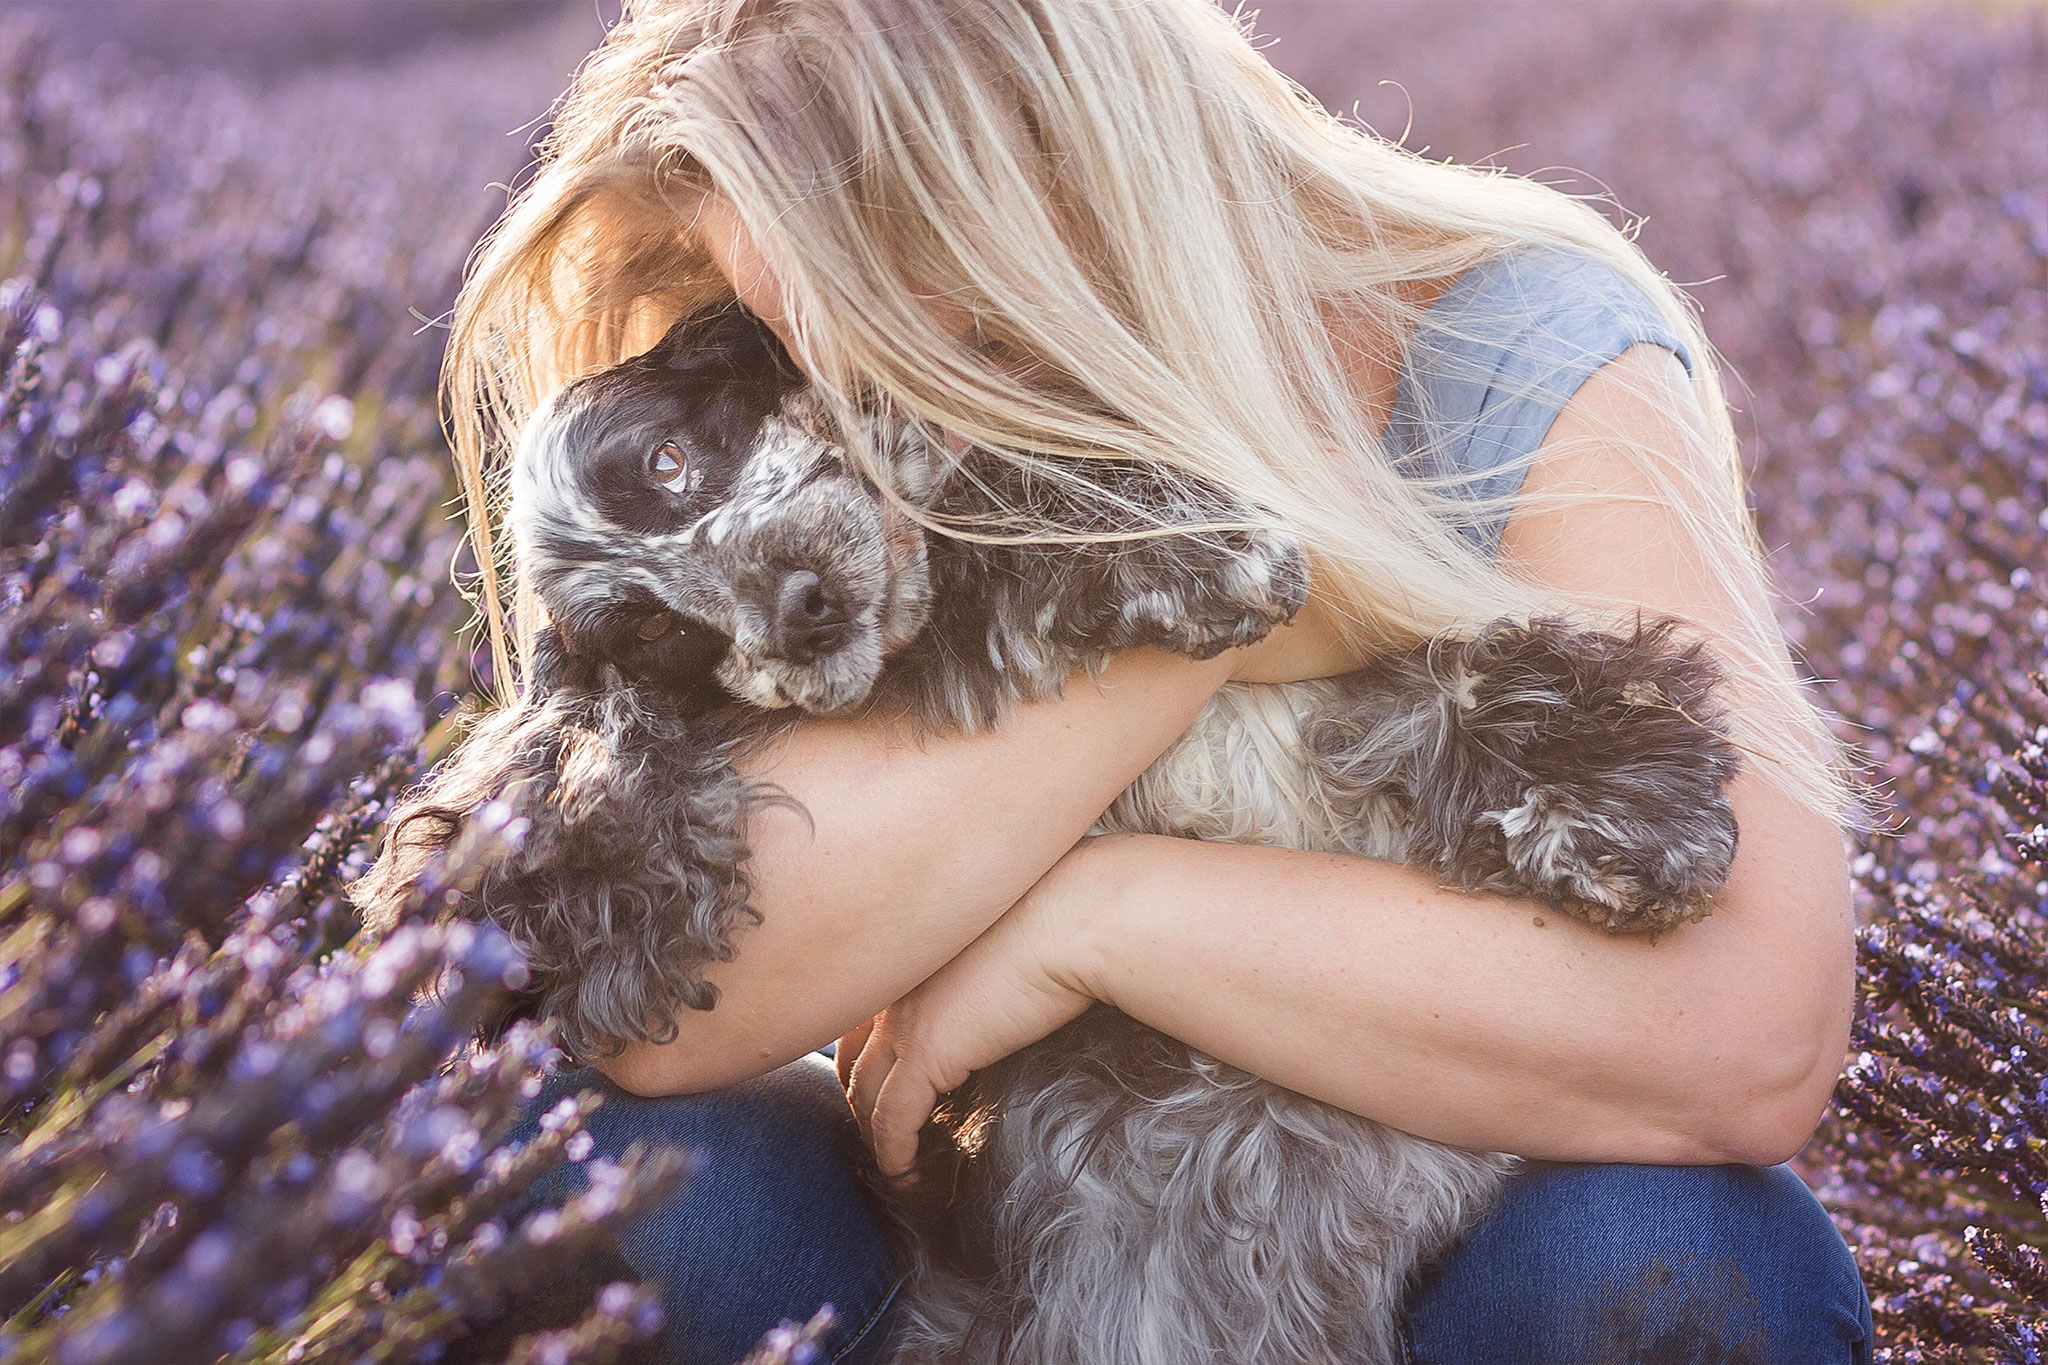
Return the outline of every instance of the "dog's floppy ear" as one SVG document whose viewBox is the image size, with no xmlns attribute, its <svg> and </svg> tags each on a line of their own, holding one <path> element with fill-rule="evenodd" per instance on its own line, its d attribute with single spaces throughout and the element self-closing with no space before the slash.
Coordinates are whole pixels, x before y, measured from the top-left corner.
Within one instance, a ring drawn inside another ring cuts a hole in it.
<svg viewBox="0 0 2048 1365">
<path fill-rule="evenodd" d="M 539 1013 L 560 1021 L 562 1042 L 583 1061 L 614 1051 L 624 1042 L 672 1040 L 681 1011 L 711 1008 L 718 995 L 701 973 L 707 964 L 731 958 L 731 934 L 740 923 L 758 918 L 747 904 L 742 827 L 748 812 L 764 800 L 734 769 L 713 724 L 658 692 L 626 686 L 550 697 L 539 722 L 518 735 L 500 737 L 526 755 L 517 766 L 531 774 L 506 796 L 521 827 L 519 845 L 494 866 L 469 899 L 471 908 L 504 928 L 525 953 Z"/>
<path fill-rule="evenodd" d="M 545 705 L 543 689 L 532 686 L 521 700 L 477 717 L 449 756 L 397 802 L 385 824 L 380 852 L 370 871 L 346 888 L 370 937 L 383 937 L 407 920 L 438 918 L 447 906 L 426 903 L 436 889 L 458 897 L 460 883 L 475 880 L 482 867 L 451 868 L 465 835 L 472 835 L 470 852 L 479 862 L 493 856 L 481 835 L 498 833 L 471 829 L 482 810 L 493 801 L 515 805 L 530 792 L 537 775 L 536 760 L 546 756 L 520 740 L 535 729 Z M 518 812 L 509 809 L 493 826 L 504 827 Z"/>
<path fill-rule="evenodd" d="M 730 958 L 733 929 L 755 916 L 745 901 L 743 820 L 764 799 L 734 769 L 714 723 L 658 692 L 626 686 L 576 687 L 579 664 L 557 639 L 537 641 L 533 683 L 518 702 L 482 717 L 451 756 L 393 810 L 378 863 L 349 890 L 371 933 L 385 933 L 406 919 L 455 916 L 490 920 L 512 937 L 527 961 L 529 983 L 487 1030 L 527 1015 L 556 1018 L 564 1045 L 583 1060 L 615 1050 L 623 1041 L 672 1039 L 680 1011 L 711 1008 L 717 992 L 701 975 L 706 964 Z M 467 851 L 469 864 L 444 889 L 438 870 Z"/>
<path fill-rule="evenodd" d="M 381 850 L 370 871 L 347 887 L 368 934 L 381 939 L 407 919 L 437 917 L 443 907 L 425 905 L 423 879 L 444 869 L 458 842 L 486 804 L 531 795 L 532 784 L 553 757 L 552 745 L 530 742 L 547 724 L 540 716 L 548 695 L 590 686 L 592 666 L 572 655 L 560 633 L 550 625 L 538 633 L 524 693 L 515 703 L 477 716 L 451 754 L 420 783 L 401 797 L 385 823 Z"/>
<path fill-rule="evenodd" d="M 699 310 L 677 321 L 641 358 L 643 362 L 713 383 L 741 378 L 770 379 L 793 383 L 801 374 L 774 331 L 757 315 L 734 299 Z"/>
</svg>

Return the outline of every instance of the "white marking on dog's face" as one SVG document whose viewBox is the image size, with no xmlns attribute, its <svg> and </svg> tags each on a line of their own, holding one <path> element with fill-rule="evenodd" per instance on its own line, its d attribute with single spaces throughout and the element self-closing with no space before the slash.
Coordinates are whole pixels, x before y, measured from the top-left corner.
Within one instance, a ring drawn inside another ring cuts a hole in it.
<svg viewBox="0 0 2048 1365">
<path fill-rule="evenodd" d="M 730 655 L 719 667 L 716 677 L 719 683 L 739 699 L 762 709 L 783 709 L 794 704 L 766 670 L 745 664 L 737 655 Z"/>
<path fill-rule="evenodd" d="M 510 503 L 506 519 L 517 552 L 523 562 L 531 561 L 541 528 L 556 520 L 568 520 L 580 531 L 593 537 L 603 533 L 602 521 L 594 515 L 569 475 L 571 464 L 563 447 L 564 425 L 558 418 L 560 393 L 546 399 L 529 418 L 515 452 L 510 473 Z"/>
</svg>

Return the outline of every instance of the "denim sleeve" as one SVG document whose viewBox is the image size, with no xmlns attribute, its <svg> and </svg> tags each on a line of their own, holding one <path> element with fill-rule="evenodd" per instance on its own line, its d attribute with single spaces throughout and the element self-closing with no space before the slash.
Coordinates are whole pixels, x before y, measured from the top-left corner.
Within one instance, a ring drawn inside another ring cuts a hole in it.
<svg viewBox="0 0 2048 1365">
<path fill-rule="evenodd" d="M 1512 496 L 1521 488 L 1529 461 L 1560 410 L 1592 373 L 1639 341 L 1665 346 L 1691 371 L 1694 361 L 1687 347 L 1641 290 L 1602 261 L 1569 250 L 1527 246 L 1474 267 L 1458 278 L 1427 313 L 1410 342 L 1386 436 L 1403 473 L 1440 483 L 1467 499 L 1493 502 L 1477 518 L 1463 517 L 1463 529 L 1481 550 L 1497 551 Z"/>
</svg>

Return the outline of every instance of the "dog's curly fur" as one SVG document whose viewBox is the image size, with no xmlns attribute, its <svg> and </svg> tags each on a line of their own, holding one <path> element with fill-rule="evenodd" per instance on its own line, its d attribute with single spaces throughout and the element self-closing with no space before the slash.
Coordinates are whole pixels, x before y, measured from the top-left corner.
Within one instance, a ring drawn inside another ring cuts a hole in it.
<svg viewBox="0 0 2048 1365">
<path fill-rule="evenodd" d="M 751 919 L 740 832 L 748 815 L 776 796 L 740 778 L 732 757 L 751 729 L 740 712 L 706 706 L 704 692 L 610 685 L 591 666 L 566 654 L 555 631 L 542 631 L 527 700 L 486 714 L 468 731 L 456 756 L 392 813 L 379 861 L 351 890 L 373 933 L 387 933 L 402 915 L 450 911 L 495 919 L 516 940 L 528 968 L 528 983 L 484 1029 L 494 1037 L 517 1018 L 554 1018 L 564 1047 L 581 1057 L 600 1056 L 620 1039 L 671 1040 L 681 1009 L 710 1009 L 717 993 L 700 975 L 705 964 L 730 958 L 733 930 Z M 435 864 L 477 820 L 490 820 L 510 836 L 511 850 L 480 869 L 479 880 L 452 906 L 414 904 Z"/>
<path fill-rule="evenodd" d="M 383 857 L 358 892 L 373 920 L 394 919 L 430 861 L 487 807 L 528 822 L 525 844 L 458 911 L 499 919 L 529 951 L 535 1008 L 560 1018 L 574 1049 L 672 1034 L 675 1008 L 713 1006 L 701 967 L 726 957 L 747 915 L 742 822 L 764 793 L 736 777 L 734 756 L 779 726 L 773 707 L 893 706 L 939 727 L 981 726 L 1119 650 L 1147 644 L 1198 656 L 1258 639 L 1302 605 L 1307 581 L 1301 550 L 1277 529 L 1212 531 L 1102 548 L 929 541 L 848 467 L 820 408 L 764 326 L 729 307 L 685 320 L 648 355 L 570 386 L 528 429 L 515 476 L 519 543 L 556 625 L 528 698 L 487 721 L 394 817 Z M 1513 1159 L 1429 1143 L 1271 1085 L 1100 1007 L 949 1095 L 924 1136 L 918 1196 L 897 1196 L 912 1266 L 896 1359 L 1019 1365 L 1281 1365 L 1398 1359 L 1397 1311 L 1412 1274 L 1483 1213 Z M 1653 932 L 1705 913 L 1732 860 L 1737 832 L 1724 789 L 1736 766 L 1707 656 L 1660 623 L 1613 635 L 1554 620 L 1497 624 L 1332 680 L 1226 688 L 1097 827 L 1360 853 L 1428 867 L 1448 885 L 1531 898 L 1614 931 Z M 1073 479 L 950 460 L 913 428 L 876 415 L 872 435 L 897 486 L 942 517 L 1024 506 L 1083 521 L 1121 498 L 1191 526 L 1260 521 L 1219 494 L 1134 466 L 1095 461 Z M 719 704 L 717 688 L 757 705 Z"/>
</svg>

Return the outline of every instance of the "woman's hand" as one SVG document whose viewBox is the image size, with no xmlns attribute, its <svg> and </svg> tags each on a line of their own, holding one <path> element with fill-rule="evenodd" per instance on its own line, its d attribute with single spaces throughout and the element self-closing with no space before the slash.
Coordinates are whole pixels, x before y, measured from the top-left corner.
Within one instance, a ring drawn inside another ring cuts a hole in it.
<svg viewBox="0 0 2048 1365">
<path fill-rule="evenodd" d="M 1082 941 L 1089 909 L 1111 892 L 1093 872 L 1098 859 L 1090 856 L 1104 840 L 1084 838 L 1006 913 L 961 952 L 888 1009 L 839 1040 L 836 1066 L 860 1126 L 885 1176 L 902 1176 L 911 1169 L 921 1130 L 940 1096 L 964 1082 L 972 1071 L 991 1064 L 1039 1040 L 1086 1010 L 1094 1001 L 1081 984 Z"/>
</svg>

